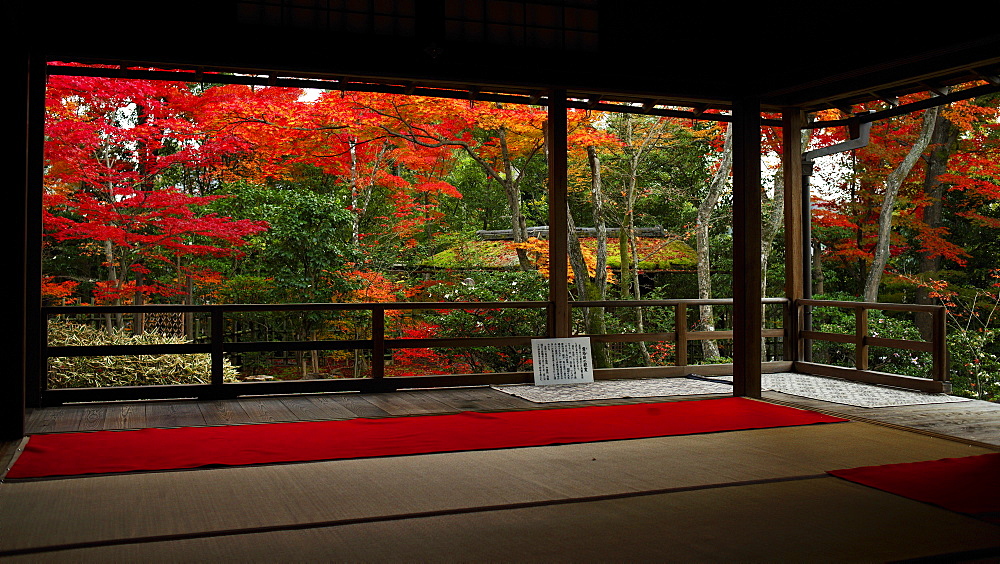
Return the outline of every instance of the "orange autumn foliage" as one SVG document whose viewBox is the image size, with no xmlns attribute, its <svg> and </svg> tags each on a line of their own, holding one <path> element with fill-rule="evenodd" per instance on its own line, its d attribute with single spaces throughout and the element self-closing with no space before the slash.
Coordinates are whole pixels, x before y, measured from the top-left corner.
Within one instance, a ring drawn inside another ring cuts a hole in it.
<svg viewBox="0 0 1000 564">
<path fill-rule="evenodd" d="M 510 243 L 511 249 L 521 249 L 527 252 L 529 258 L 543 277 L 549 280 L 550 274 L 549 251 L 549 240 L 531 237 L 524 243 Z M 595 251 L 584 246 L 581 249 L 588 273 L 591 278 L 595 277 L 597 272 L 597 257 Z M 567 260 L 567 280 L 571 283 L 575 281 L 575 275 Z M 614 282 L 614 277 L 610 268 L 606 267 L 606 276 L 609 283 Z"/>
</svg>

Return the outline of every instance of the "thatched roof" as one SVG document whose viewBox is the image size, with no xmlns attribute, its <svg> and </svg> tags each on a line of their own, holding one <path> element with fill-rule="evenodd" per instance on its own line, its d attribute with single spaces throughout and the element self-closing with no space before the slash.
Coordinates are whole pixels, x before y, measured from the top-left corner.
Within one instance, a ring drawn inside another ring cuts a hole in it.
<svg viewBox="0 0 1000 564">
<path fill-rule="evenodd" d="M 487 241 L 470 241 L 456 245 L 434 255 L 424 262 L 423 266 L 438 268 L 474 269 L 481 268 L 518 268 L 517 254 L 512 241 L 489 240 Z M 696 251 L 682 241 L 650 237 L 636 237 L 639 259 L 639 269 L 644 270 L 667 270 L 693 267 L 696 263 Z M 608 243 L 608 267 L 615 269 L 621 268 L 621 260 L 617 242 L 613 240 Z M 593 237 L 581 237 L 580 241 L 585 250 L 596 252 L 597 240 Z"/>
</svg>

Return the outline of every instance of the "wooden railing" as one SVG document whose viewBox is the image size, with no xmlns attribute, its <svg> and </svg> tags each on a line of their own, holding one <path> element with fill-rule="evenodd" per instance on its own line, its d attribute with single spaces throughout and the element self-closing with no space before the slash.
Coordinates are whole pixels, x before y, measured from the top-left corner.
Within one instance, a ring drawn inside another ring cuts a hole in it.
<svg viewBox="0 0 1000 564">
<path fill-rule="evenodd" d="M 192 397 L 213 398 L 268 394 L 340 391 L 383 391 L 403 388 L 460 386 L 532 382 L 531 372 L 385 377 L 385 352 L 392 349 L 477 347 L 496 346 L 530 346 L 532 339 L 550 336 L 553 305 L 549 302 L 406 302 L 398 303 L 334 303 L 214 305 L 191 306 L 171 305 L 42 307 L 43 319 L 56 315 L 135 314 L 150 312 L 199 312 L 209 314 L 210 335 L 207 343 L 146 345 L 52 346 L 43 343 L 42 360 L 57 357 L 208 353 L 211 357 L 211 374 L 207 384 L 59 389 L 47 389 L 45 377 L 41 378 L 37 390 L 42 405 L 76 401 Z M 794 371 L 938 392 L 948 390 L 943 307 L 814 300 L 796 300 L 794 307 L 832 306 L 854 309 L 856 322 L 854 335 L 801 330 L 795 338 L 855 344 L 855 368 L 847 368 L 802 361 L 769 362 L 762 365 L 763 372 Z M 445 338 L 391 338 L 386 336 L 386 312 L 393 310 L 503 310 L 508 309 L 545 309 L 549 325 L 547 335 Z M 732 365 L 689 365 L 687 346 L 690 341 L 734 338 L 733 331 L 691 331 L 688 308 L 703 305 L 733 305 L 733 299 L 681 299 L 629 301 L 571 301 L 572 308 L 673 308 L 674 316 L 673 332 L 585 335 L 597 342 L 676 342 L 675 366 L 637 367 L 594 370 L 597 379 L 685 375 L 689 373 L 710 374 L 731 374 Z M 223 383 L 225 355 L 251 352 L 322 350 L 371 350 L 371 377 L 263 382 Z M 225 315 L 240 312 L 305 312 L 310 311 L 369 311 L 371 337 L 363 339 L 235 342 L 224 339 Z M 871 310 L 929 312 L 934 318 L 934 338 L 928 342 L 873 337 L 868 333 L 867 311 Z M 927 379 L 872 372 L 868 368 L 868 348 L 877 345 L 932 353 L 931 379 Z M 789 339 L 784 329 L 761 329 L 762 337 Z M 789 304 L 785 298 L 765 298 L 761 304 Z"/>
<path fill-rule="evenodd" d="M 71 401 L 189 397 L 213 398 L 255 394 L 337 391 L 380 391 L 403 388 L 518 383 L 533 381 L 530 372 L 412 376 L 385 378 L 385 351 L 395 349 L 506 346 L 530 346 L 532 338 L 544 338 L 548 335 L 445 338 L 388 338 L 385 333 L 386 312 L 394 310 L 470 310 L 543 309 L 550 321 L 553 306 L 551 302 L 430 302 L 259 304 L 186 306 L 180 305 L 106 306 L 55 306 L 42 308 L 43 319 L 58 315 L 137 314 L 159 312 L 181 312 L 208 313 L 210 320 L 210 335 L 207 343 L 144 345 L 43 346 L 43 360 L 56 357 L 174 354 L 210 354 L 211 372 L 208 383 L 164 386 L 128 386 L 97 388 L 47 389 L 45 378 L 41 379 L 38 391 L 42 404 L 56 404 Z M 272 382 L 223 383 L 225 355 L 252 352 L 320 350 L 372 350 L 371 376 L 367 378 L 345 378 Z M 235 342 L 226 341 L 223 331 L 226 313 L 254 312 L 361 311 L 370 312 L 371 339 Z M 664 332 L 602 335 L 587 335 L 597 342 L 676 342 L 676 359 L 674 367 L 642 367 L 596 370 L 595 379 L 679 375 L 693 372 L 708 374 L 731 374 L 731 365 L 688 365 L 687 346 L 689 341 L 712 339 L 733 339 L 733 331 L 693 331 L 689 329 L 688 308 L 701 305 L 732 305 L 732 299 L 699 300 L 606 301 L 570 302 L 573 308 L 671 307 L 675 314 L 674 332 Z M 782 329 L 762 330 L 764 337 L 785 337 Z M 772 371 L 790 369 L 791 362 L 766 366 Z M 788 304 L 784 298 L 768 298 L 762 304 Z"/>
<path fill-rule="evenodd" d="M 707 305 L 733 306 L 733 299 L 673 299 L 669 300 L 594 301 L 576 301 L 569 304 L 575 308 L 601 307 L 606 308 L 629 307 L 671 307 L 674 312 L 674 332 L 618 334 L 585 334 L 594 342 L 675 342 L 676 348 L 674 370 L 664 367 L 615 369 L 608 374 L 616 374 L 620 377 L 656 375 L 674 375 L 691 373 L 706 374 L 732 374 L 732 364 L 688 365 L 688 342 L 693 341 L 734 339 L 734 332 L 730 330 L 704 331 L 690 329 L 691 323 L 688 314 L 688 308 Z M 791 363 L 787 362 L 763 362 L 764 370 L 772 372 L 791 369 Z M 785 338 L 785 329 L 761 329 L 762 338 Z M 773 304 L 788 304 L 789 300 L 782 298 L 765 298 L 761 300 L 762 305 Z"/>
<path fill-rule="evenodd" d="M 855 330 L 853 334 L 844 334 L 806 330 L 800 331 L 800 338 L 806 341 L 819 340 L 854 345 L 854 368 L 848 368 L 803 361 L 794 362 L 796 372 L 838 377 L 871 383 L 902 387 L 931 392 L 949 392 L 946 341 L 945 306 L 919 305 L 801 299 L 795 301 L 795 307 L 799 308 L 820 306 L 853 309 L 855 318 Z M 931 341 L 920 341 L 879 337 L 870 335 L 868 314 L 870 310 L 889 311 L 918 312 L 931 314 L 933 332 Z M 932 361 L 929 371 L 929 379 L 869 371 L 869 350 L 871 346 L 884 347 L 931 353 Z"/>
</svg>

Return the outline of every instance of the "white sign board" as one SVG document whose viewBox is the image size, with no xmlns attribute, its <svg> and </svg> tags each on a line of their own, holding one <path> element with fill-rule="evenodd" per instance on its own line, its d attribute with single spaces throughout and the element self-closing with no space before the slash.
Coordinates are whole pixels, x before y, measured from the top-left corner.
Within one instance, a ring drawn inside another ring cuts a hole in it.
<svg viewBox="0 0 1000 564">
<path fill-rule="evenodd" d="M 532 349 L 534 380 L 535 385 L 545 385 L 594 382 L 591 349 L 591 342 L 589 337 L 575 337 L 570 338 L 532 339 Z"/>
</svg>

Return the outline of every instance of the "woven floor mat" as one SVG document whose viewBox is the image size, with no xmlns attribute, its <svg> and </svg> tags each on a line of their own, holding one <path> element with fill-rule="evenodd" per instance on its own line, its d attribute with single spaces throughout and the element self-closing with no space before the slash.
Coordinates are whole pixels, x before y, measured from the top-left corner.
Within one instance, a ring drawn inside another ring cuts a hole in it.
<svg viewBox="0 0 1000 564">
<path fill-rule="evenodd" d="M 589 383 L 539 386 L 529 385 L 513 385 L 493 386 L 494 389 L 537 403 L 647 397 L 714 394 L 731 394 L 732 387 L 729 383 L 679 378 L 658 378 L 656 379 L 605 380 Z"/>
<path fill-rule="evenodd" d="M 970 401 L 970 399 L 942 394 L 913 391 L 839 379 L 791 373 L 762 374 L 762 389 L 841 404 L 870 408 L 943 403 Z M 718 380 L 732 381 L 732 376 L 719 376 L 711 379 Z"/>
<path fill-rule="evenodd" d="M 542 386 L 526 385 L 512 385 L 492 386 L 497 390 L 537 403 L 688 395 L 721 394 L 731 394 L 732 376 L 694 376 L 687 378 L 667 378 L 597 381 L 592 383 Z M 900 389 L 838 379 L 791 373 L 762 374 L 762 389 L 842 404 L 870 408 L 943 403 L 969 401 L 968 398 Z"/>
</svg>

